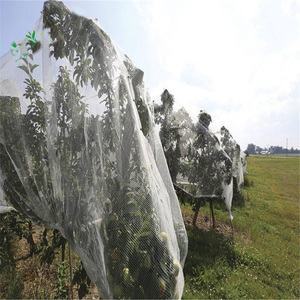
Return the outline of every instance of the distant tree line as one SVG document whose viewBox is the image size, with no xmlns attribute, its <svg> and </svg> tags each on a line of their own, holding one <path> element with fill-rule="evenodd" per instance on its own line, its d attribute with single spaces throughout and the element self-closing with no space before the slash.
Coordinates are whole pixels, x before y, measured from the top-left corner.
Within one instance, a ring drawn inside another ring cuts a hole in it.
<svg viewBox="0 0 300 300">
<path fill-rule="evenodd" d="M 300 154 L 300 150 L 292 148 L 290 149 L 284 148 L 280 146 L 271 146 L 268 148 L 262 148 L 252 143 L 250 144 L 248 144 L 246 151 L 248 155 L 253 154 L 261 154 L 262 151 L 266 151 L 266 153 L 271 154 Z"/>
</svg>

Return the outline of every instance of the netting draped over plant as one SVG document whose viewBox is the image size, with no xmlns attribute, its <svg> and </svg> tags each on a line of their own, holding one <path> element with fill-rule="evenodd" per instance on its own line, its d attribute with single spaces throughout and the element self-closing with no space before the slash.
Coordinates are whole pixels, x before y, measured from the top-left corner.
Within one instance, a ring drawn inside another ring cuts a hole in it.
<svg viewBox="0 0 300 300">
<path fill-rule="evenodd" d="M 181 298 L 184 282 L 182 269 L 187 251 L 187 237 L 176 195 L 174 191 L 159 137 L 155 131 L 153 114 L 149 108 L 150 100 L 143 83 L 143 72 L 136 68 L 127 56 L 122 53 L 95 21 L 74 14 L 60 2 L 50 1 L 44 4 L 43 15 L 33 29 L 38 42 L 34 48 L 29 44 L 29 55 L 24 55 L 26 50 L 20 50 L 21 57 L 18 61 L 9 53 L 1 58 L 0 105 L 0 145 L 1 167 L 0 171 L 1 201 L 24 213 L 37 222 L 41 222 L 50 228 L 59 229 L 69 242 L 72 248 L 81 258 L 91 280 L 95 282 L 101 295 L 106 298 Z"/>
<path fill-rule="evenodd" d="M 173 183 L 180 189 L 196 198 L 223 198 L 231 218 L 232 184 L 232 161 L 222 148 L 219 141 L 210 129 L 211 117 L 207 112 L 201 110 L 198 117 L 198 121 L 194 124 L 187 111 L 183 108 L 173 113 L 174 96 L 166 90 L 161 95 L 162 105 L 155 105 L 156 121 L 160 126 L 160 136 L 165 153 Z"/>
<path fill-rule="evenodd" d="M 238 190 L 243 186 L 244 180 L 244 171 L 246 167 L 242 162 L 242 152 L 239 145 L 234 139 L 228 130 L 223 125 L 218 134 L 221 144 L 222 147 L 231 159 L 233 163 L 232 170 L 232 175 L 236 180 L 236 182 Z"/>
<path fill-rule="evenodd" d="M 15 210 L 14 208 L 7 203 L 4 199 L 4 194 L 2 189 L 0 186 L 0 214 L 3 213 L 9 212 Z"/>
<path fill-rule="evenodd" d="M 232 162 L 228 156 L 221 147 L 219 141 L 209 128 L 211 121 L 211 117 L 206 111 L 200 111 L 198 118 L 198 122 L 194 124 L 191 129 L 181 129 L 181 133 L 183 137 L 181 146 L 182 152 L 181 161 L 182 159 L 182 166 L 181 170 L 178 174 L 176 180 L 178 186 L 187 191 L 195 197 L 206 198 L 224 198 L 225 204 L 230 214 L 231 209 L 232 193 Z M 186 134 L 190 138 L 184 137 Z"/>
<path fill-rule="evenodd" d="M 246 174 L 247 170 L 247 154 L 245 152 L 241 152 L 241 159 L 243 170 L 243 174 Z"/>
</svg>

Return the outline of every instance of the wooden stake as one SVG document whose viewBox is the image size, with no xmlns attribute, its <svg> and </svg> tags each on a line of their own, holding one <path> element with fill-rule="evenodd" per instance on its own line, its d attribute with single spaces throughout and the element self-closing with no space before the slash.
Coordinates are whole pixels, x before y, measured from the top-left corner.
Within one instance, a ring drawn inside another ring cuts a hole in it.
<svg viewBox="0 0 300 300">
<path fill-rule="evenodd" d="M 72 261 L 71 256 L 70 243 L 68 246 L 70 247 L 68 247 L 69 249 L 69 263 L 70 279 L 70 285 L 71 295 L 71 299 L 74 299 L 73 288 L 72 277 L 73 279 L 72 270 Z"/>
<path fill-rule="evenodd" d="M 60 237 L 62 240 L 62 247 L 61 254 L 62 262 L 64 262 L 65 258 L 65 247 L 66 241 L 62 236 Z"/>
<path fill-rule="evenodd" d="M 198 200 L 199 201 L 196 205 L 196 210 L 193 218 L 193 222 L 192 223 L 194 227 L 196 224 L 196 222 L 198 215 L 200 207 L 200 201 Z"/>
<path fill-rule="evenodd" d="M 28 226 L 29 224 L 29 229 L 30 233 L 29 234 L 30 250 L 30 256 L 32 257 L 34 253 L 35 248 L 35 244 L 33 238 L 32 232 L 33 230 L 33 226 L 31 221 L 29 221 Z"/>
</svg>

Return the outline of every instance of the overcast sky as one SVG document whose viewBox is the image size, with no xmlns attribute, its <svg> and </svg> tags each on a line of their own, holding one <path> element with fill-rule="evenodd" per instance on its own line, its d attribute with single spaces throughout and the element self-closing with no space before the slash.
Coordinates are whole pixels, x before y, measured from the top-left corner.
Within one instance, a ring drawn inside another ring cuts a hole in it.
<svg viewBox="0 0 300 300">
<path fill-rule="evenodd" d="M 155 1 L 64 1 L 69 8 L 79 14 L 98 19 L 101 26 L 124 50 L 137 66 L 145 72 L 145 79 L 152 99 L 157 100 L 166 87 L 175 97 L 176 109 L 184 106 L 195 121 L 201 108 L 212 115 L 215 131 L 224 124 L 244 150 L 250 142 L 265 148 L 271 145 L 286 146 L 286 138 L 290 147 L 299 148 L 300 52 L 300 1 L 241 0 L 186 0 L 170 1 L 159 0 Z M 33 26 L 39 17 L 43 6 L 43 1 L 1 1 L 1 56 L 9 51 L 11 41 L 22 39 Z"/>
</svg>

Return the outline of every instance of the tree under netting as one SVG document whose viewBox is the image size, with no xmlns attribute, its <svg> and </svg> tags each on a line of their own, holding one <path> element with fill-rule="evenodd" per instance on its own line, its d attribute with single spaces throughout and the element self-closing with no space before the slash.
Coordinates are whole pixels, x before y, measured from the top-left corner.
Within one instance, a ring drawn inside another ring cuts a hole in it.
<svg viewBox="0 0 300 300">
<path fill-rule="evenodd" d="M 48 1 L 44 3 L 43 14 L 34 27 L 35 38 L 43 38 L 33 47 L 29 41 L 26 49 L 20 49 L 20 58 L 17 62 L 10 52 L 1 58 L 0 107 L 0 167 L 1 200 L 5 206 L 10 206 L 49 228 L 58 229 L 68 241 L 72 250 L 79 255 L 90 278 L 97 285 L 101 298 L 123 298 L 154 299 L 181 298 L 184 282 L 182 270 L 187 251 L 187 235 L 158 134 L 154 130 L 154 117 L 149 107 L 150 99 L 143 84 L 143 72 L 135 67 L 130 60 L 98 25 L 95 21 L 72 13 L 62 2 Z"/>
<path fill-rule="evenodd" d="M 234 139 L 228 130 L 225 126 L 222 126 L 219 133 L 218 133 L 221 145 L 224 150 L 228 155 L 232 161 L 233 165 L 232 166 L 232 175 L 234 179 L 236 181 L 236 185 L 239 192 L 244 183 L 244 171 L 245 167 L 242 162 L 242 152 L 240 148 L 240 146 Z"/>
<path fill-rule="evenodd" d="M 166 89 L 161 96 L 162 105 L 155 105 L 156 120 L 160 125 L 160 135 L 174 185 L 190 195 L 196 200 L 196 213 L 199 209 L 200 199 L 217 199 L 224 199 L 231 219 L 232 183 L 232 162 L 220 145 L 219 141 L 209 128 L 211 121 L 211 116 L 206 112 L 201 110 L 198 117 L 198 122 L 194 125 L 188 113 L 183 108 L 173 114 L 174 97 Z"/>
<path fill-rule="evenodd" d="M 4 193 L 0 185 L 0 213 L 4 213 L 12 211 L 16 210 L 15 209 L 7 203 L 4 199 Z M 2 185 L 1 182 L 0 184 Z M 1 175 L 0 177 L 1 179 Z"/>
<path fill-rule="evenodd" d="M 241 152 L 241 159 L 243 170 L 243 174 L 246 174 L 247 172 L 247 154 L 245 152 Z"/>
</svg>

